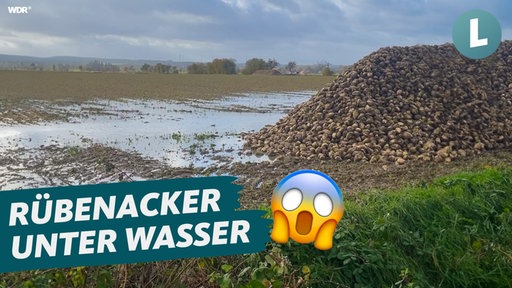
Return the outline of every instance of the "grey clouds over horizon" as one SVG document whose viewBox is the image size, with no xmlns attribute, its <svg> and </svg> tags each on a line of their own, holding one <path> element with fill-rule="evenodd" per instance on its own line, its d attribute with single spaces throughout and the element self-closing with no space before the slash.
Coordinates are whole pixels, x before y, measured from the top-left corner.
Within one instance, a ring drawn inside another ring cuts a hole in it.
<svg viewBox="0 0 512 288">
<path fill-rule="evenodd" d="M 205 62 L 217 58 L 234 58 L 240 64 L 253 57 L 268 59 L 274 58 L 281 63 L 292 61 L 302 64 L 313 64 L 319 62 L 328 62 L 334 64 L 350 64 L 373 51 L 385 46 L 427 44 L 442 44 L 451 41 L 452 24 L 459 15 L 471 9 L 484 9 L 496 16 L 502 25 L 503 39 L 512 39 L 512 1 L 504 0 L 479 1 L 408 0 L 324 0 L 320 1 L 292 0 L 275 1 L 267 0 L 190 0 L 186 1 L 170 0 L 140 1 L 128 0 L 82 1 L 74 0 L 2 0 L 0 7 L 0 54 L 12 54 L 44 57 L 57 56 L 82 56 L 87 57 L 195 61 Z M 31 6 L 29 14 L 9 14 L 7 6 Z"/>
</svg>

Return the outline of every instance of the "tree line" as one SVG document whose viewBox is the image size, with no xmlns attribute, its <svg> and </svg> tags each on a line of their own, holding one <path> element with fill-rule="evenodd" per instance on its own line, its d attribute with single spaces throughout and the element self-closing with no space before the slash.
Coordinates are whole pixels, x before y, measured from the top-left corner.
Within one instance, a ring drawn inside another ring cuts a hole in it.
<svg viewBox="0 0 512 288">
<path fill-rule="evenodd" d="M 266 61 L 260 58 L 254 58 L 247 60 L 244 67 L 241 72 L 247 75 L 252 74 L 257 71 L 260 70 L 269 70 L 273 69 L 279 65 L 279 63 L 274 59 L 270 59 Z"/>
<path fill-rule="evenodd" d="M 120 72 L 121 70 L 119 66 L 106 62 L 95 60 L 90 62 L 84 66 L 80 65 L 79 68 L 80 71 L 99 72 Z M 141 66 L 140 71 L 142 72 L 151 73 L 168 74 L 175 73 L 179 73 L 179 69 L 175 66 L 159 63 L 152 65 L 146 63 Z M 123 71 L 127 71 L 134 70 L 133 67 L 124 67 Z"/>
<path fill-rule="evenodd" d="M 84 71 L 97 72 L 119 72 L 120 70 L 119 66 L 115 65 L 111 63 L 95 60 L 94 60 L 85 65 L 85 67 L 81 66 L 79 68 L 81 71 L 86 70 Z"/>
<path fill-rule="evenodd" d="M 179 73 L 179 71 L 177 67 L 160 63 L 158 63 L 155 65 L 150 65 L 146 63 L 141 66 L 140 70 L 143 72 L 153 73 L 166 74 L 175 74 Z"/>
<path fill-rule="evenodd" d="M 236 74 L 237 72 L 235 61 L 233 59 L 221 58 L 223 59 L 216 58 L 212 62 L 204 63 L 194 63 L 188 66 L 187 70 L 189 74 Z"/>
<path fill-rule="evenodd" d="M 226 58 L 215 58 L 212 62 L 204 63 L 193 63 L 187 67 L 187 72 L 190 74 L 235 74 L 238 72 L 236 68 L 235 60 Z M 259 70 L 271 70 L 277 68 L 280 64 L 274 59 L 265 60 L 261 58 L 251 58 L 245 62 L 244 68 L 239 71 L 243 74 L 249 75 Z M 321 71 L 321 74 L 325 76 L 332 75 L 333 73 L 328 64 L 322 64 L 318 63 L 313 69 L 312 73 L 317 73 Z M 288 74 L 294 74 L 298 73 L 296 61 L 291 61 L 284 65 L 283 68 Z"/>
<path fill-rule="evenodd" d="M 187 70 L 189 74 L 237 74 L 236 64 L 233 59 L 223 58 L 215 58 L 212 62 L 204 63 L 194 63 L 188 66 Z M 274 59 L 270 59 L 266 61 L 260 58 L 254 58 L 247 60 L 244 67 L 240 72 L 247 75 L 253 73 L 258 70 L 269 70 L 275 68 L 280 64 Z"/>
<path fill-rule="evenodd" d="M 279 64 L 275 59 L 271 59 L 265 60 L 261 58 L 252 58 L 246 61 L 242 68 L 238 68 L 234 59 L 228 58 L 217 58 L 212 61 L 207 63 L 192 63 L 186 67 L 186 71 L 190 74 L 235 74 L 239 73 L 249 75 L 259 70 L 270 70 L 274 69 L 284 74 L 312 74 L 333 75 L 334 71 L 327 62 L 310 65 L 297 65 L 295 61 L 291 61 L 284 65 Z M 145 63 L 141 66 L 124 64 L 114 64 L 100 60 L 93 60 L 86 64 L 82 64 L 75 66 L 68 64 L 22 63 L 4 63 L 0 62 L 0 69 L 16 70 L 61 71 L 104 72 L 117 72 L 134 73 L 139 72 L 148 73 L 169 74 L 182 73 L 185 66 L 181 67 L 159 63 L 152 65 Z"/>
</svg>

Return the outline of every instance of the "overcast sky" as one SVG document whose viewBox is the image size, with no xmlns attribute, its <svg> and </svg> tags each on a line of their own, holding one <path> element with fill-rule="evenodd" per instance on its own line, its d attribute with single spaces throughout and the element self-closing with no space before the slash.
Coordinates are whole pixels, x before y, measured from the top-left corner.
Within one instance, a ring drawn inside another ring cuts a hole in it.
<svg viewBox="0 0 512 288">
<path fill-rule="evenodd" d="M 332 64 L 350 64 L 380 47 L 396 45 L 441 44 L 451 41 L 452 24 L 459 15 L 471 9 L 484 9 L 496 16 L 502 27 L 503 39 L 512 39 L 512 1 L 508 0 L 351 0 L 216 0 L 104 0 L 100 1 L 74 0 L 0 0 L 0 50 L 0 54 L 10 54 L 36 56 L 84 56 L 88 57 L 196 61 L 206 62 L 216 58 L 233 58 L 240 64 L 253 57 L 268 59 L 273 58 L 283 64 L 293 60 L 300 64 L 314 64 L 318 62 L 328 62 Z M 9 14 L 7 6 L 31 6 L 28 14 Z"/>
</svg>

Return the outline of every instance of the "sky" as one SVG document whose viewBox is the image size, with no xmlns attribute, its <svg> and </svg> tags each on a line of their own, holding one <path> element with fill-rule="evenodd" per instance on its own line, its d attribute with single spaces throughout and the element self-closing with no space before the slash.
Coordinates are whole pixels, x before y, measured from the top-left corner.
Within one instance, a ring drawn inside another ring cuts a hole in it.
<svg viewBox="0 0 512 288">
<path fill-rule="evenodd" d="M 328 63 L 338 65 L 349 65 L 383 46 L 404 46 L 420 44 L 440 44 L 452 42 L 451 34 L 452 26 L 457 17 L 471 9 L 483 9 L 494 15 L 502 25 L 502 39 L 512 40 L 512 1 L 506 0 L 310 0 L 100 0 L 0 0 L 0 54 L 11 54 L 43 57 L 66 56 L 207 62 L 217 58 L 231 58 L 240 64 L 251 58 L 276 59 L 281 65 L 293 61 L 299 64 Z M 8 6 L 30 6 L 27 14 L 9 14 Z"/>
</svg>

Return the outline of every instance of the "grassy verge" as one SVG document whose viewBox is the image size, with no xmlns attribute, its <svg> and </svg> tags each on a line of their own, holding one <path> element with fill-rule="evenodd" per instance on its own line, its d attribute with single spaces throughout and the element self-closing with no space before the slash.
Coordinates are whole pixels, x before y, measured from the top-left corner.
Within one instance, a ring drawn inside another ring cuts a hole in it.
<svg viewBox="0 0 512 288">
<path fill-rule="evenodd" d="M 256 75 L 196 75 L 188 74 L 98 73 L 19 71 L 0 71 L 0 100 L 22 100 L 26 99 L 79 101 L 99 98 L 104 99 L 134 98 L 167 99 L 181 100 L 188 99 L 207 99 L 235 93 L 252 92 L 298 91 L 307 90 L 318 90 L 335 78 L 330 76 L 280 76 Z"/>
<path fill-rule="evenodd" d="M 282 245 L 270 243 L 266 252 L 243 256 L 185 260 L 159 263 L 86 268 L 78 268 L 5 274 L 0 277 L 0 287 L 168 287 L 173 286 L 270 287 L 400 287 L 512 287 L 512 169 L 488 169 L 452 175 L 419 186 L 390 191 L 374 190 L 346 199 L 346 212 L 334 235 L 334 247 L 327 251 L 318 251 L 311 245 L 299 245 L 293 242 Z"/>
<path fill-rule="evenodd" d="M 372 191 L 346 203 L 346 213 L 335 234 L 335 244 L 333 249 L 324 252 L 313 249 L 309 246 L 288 245 L 281 248 L 294 264 L 307 265 L 311 271 L 310 284 L 317 287 L 477 287 L 511 287 L 512 280 L 512 170 L 487 169 L 479 172 L 458 174 L 442 178 L 421 187 L 409 188 L 390 192 Z"/>
</svg>

